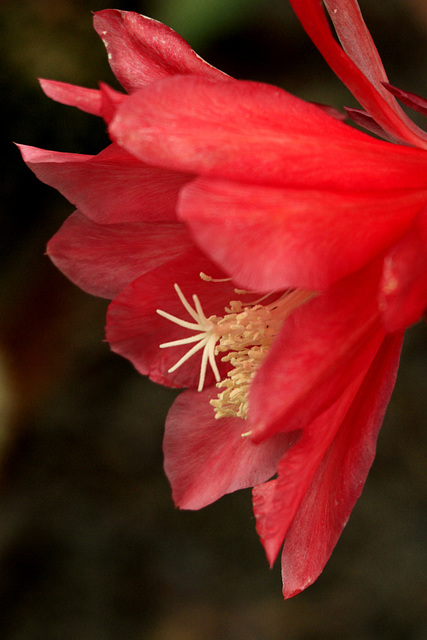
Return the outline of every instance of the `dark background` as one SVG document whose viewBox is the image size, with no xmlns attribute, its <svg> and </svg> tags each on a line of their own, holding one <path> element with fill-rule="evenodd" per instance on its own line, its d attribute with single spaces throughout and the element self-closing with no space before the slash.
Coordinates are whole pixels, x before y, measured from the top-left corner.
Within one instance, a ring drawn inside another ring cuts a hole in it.
<svg viewBox="0 0 427 640">
<path fill-rule="evenodd" d="M 91 12 L 112 6 L 98 0 L 3 0 L 0 6 L 1 113 L 3 128 L 1 197 L 0 428 L 1 481 L 0 510 L 0 638 L 7 640 L 216 640 L 336 640 L 427 640 L 426 465 L 427 328 L 423 323 L 408 331 L 398 383 L 380 436 L 377 459 L 359 503 L 325 571 L 314 586 L 290 601 L 282 602 L 279 564 L 270 572 L 255 532 L 249 490 L 229 496 L 200 512 L 180 512 L 174 509 L 162 467 L 161 440 L 166 413 L 175 394 L 140 377 L 129 363 L 111 353 L 102 338 L 106 303 L 82 293 L 57 272 L 44 255 L 45 245 L 73 207 L 36 179 L 23 164 L 11 141 L 64 151 L 97 153 L 107 142 L 104 124 L 97 118 L 51 102 L 38 88 L 38 75 L 96 88 L 99 79 L 117 86 L 108 67 L 104 47 L 91 26 Z M 286 1 L 200 0 L 135 2 L 120 0 L 112 7 L 138 11 L 164 21 L 181 33 L 204 58 L 236 77 L 275 83 L 306 99 L 329 103 L 339 108 L 356 103 L 330 71 L 303 32 Z M 365 1 L 361 4 L 394 85 L 426 95 L 427 6 L 424 0 Z"/>
</svg>

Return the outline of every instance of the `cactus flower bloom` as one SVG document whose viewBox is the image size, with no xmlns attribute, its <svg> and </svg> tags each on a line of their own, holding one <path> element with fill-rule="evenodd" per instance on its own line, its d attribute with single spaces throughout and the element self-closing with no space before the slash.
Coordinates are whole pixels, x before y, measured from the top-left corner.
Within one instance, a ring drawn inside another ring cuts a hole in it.
<svg viewBox="0 0 427 640">
<path fill-rule="evenodd" d="M 25 161 L 40 179 L 59 190 L 78 208 L 48 244 L 48 253 L 56 265 L 74 282 L 92 294 L 112 299 L 107 316 L 107 338 L 113 350 L 128 358 L 141 373 L 164 385 L 189 388 L 177 398 L 168 415 L 164 443 L 165 467 L 177 506 L 196 510 L 239 488 L 252 487 L 257 530 L 271 565 L 282 547 L 283 596 L 291 597 L 312 583 L 322 571 L 362 490 L 375 454 L 376 439 L 395 381 L 404 329 L 421 318 L 427 305 L 427 135 L 402 112 L 395 97 L 427 114 L 427 101 L 391 86 L 355 0 L 324 0 L 341 44 L 335 40 L 319 0 L 290 0 L 300 20 L 329 65 L 359 100 L 362 110 L 348 109 L 350 117 L 385 139 L 379 140 L 344 123 L 325 110 L 269 85 L 232 79 L 203 61 L 170 28 L 135 13 L 107 10 L 95 14 L 94 26 L 106 45 L 111 66 L 126 94 L 102 84 L 98 91 L 45 80 L 41 84 L 48 96 L 106 119 L 112 144 L 95 157 L 21 147 Z"/>
</svg>

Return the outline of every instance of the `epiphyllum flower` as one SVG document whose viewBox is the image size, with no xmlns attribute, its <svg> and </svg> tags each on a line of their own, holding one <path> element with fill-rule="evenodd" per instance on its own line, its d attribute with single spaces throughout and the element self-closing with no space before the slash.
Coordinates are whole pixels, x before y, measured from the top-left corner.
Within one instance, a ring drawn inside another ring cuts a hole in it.
<svg viewBox="0 0 427 640">
<path fill-rule="evenodd" d="M 164 445 L 165 465 L 177 506 L 197 509 L 236 489 L 252 486 L 257 529 L 271 564 L 283 543 L 282 572 L 285 598 L 294 595 L 314 581 L 324 567 L 359 495 L 374 456 L 376 439 L 395 380 L 403 330 L 421 317 L 427 304 L 427 136 L 402 113 L 394 96 L 425 112 L 427 101 L 390 86 L 355 0 L 325 0 L 343 48 L 334 40 L 319 0 L 291 0 L 296 13 L 325 58 L 365 109 L 351 111 L 352 117 L 386 138 L 384 142 L 351 128 L 321 109 L 271 86 L 234 80 L 205 63 L 170 28 L 133 13 L 102 11 L 95 15 L 95 27 L 106 44 L 112 69 L 130 96 L 101 85 L 99 92 L 50 81 L 41 82 L 48 96 L 105 118 L 113 143 L 96 157 L 23 148 L 24 159 L 40 178 L 58 189 L 78 207 L 47 246 L 51 258 L 74 282 L 93 294 L 113 298 L 107 317 L 107 337 L 113 349 L 130 359 L 139 371 L 165 385 L 190 388 L 175 401 L 167 420 Z"/>
</svg>

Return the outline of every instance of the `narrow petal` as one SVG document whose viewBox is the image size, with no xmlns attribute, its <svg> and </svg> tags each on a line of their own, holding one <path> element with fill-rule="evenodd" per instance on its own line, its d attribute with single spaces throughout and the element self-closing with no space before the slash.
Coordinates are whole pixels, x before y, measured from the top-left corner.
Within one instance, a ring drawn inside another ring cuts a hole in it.
<svg viewBox="0 0 427 640">
<path fill-rule="evenodd" d="M 386 93 L 381 91 L 381 83 L 387 81 L 387 76 L 377 49 L 363 19 L 357 0 L 323 0 L 326 6 L 343 49 L 369 81 L 378 89 L 384 99 L 393 109 L 395 104 Z"/>
<path fill-rule="evenodd" d="M 339 45 L 333 36 L 319 0 L 290 0 L 295 12 L 304 28 L 329 65 L 365 109 L 383 129 L 396 138 L 416 146 L 427 147 L 427 134 L 417 127 L 400 108 L 397 103 L 390 100 L 381 83 L 387 80 L 379 57 L 355 0 L 325 0 L 329 13 L 346 52 Z"/>
<path fill-rule="evenodd" d="M 207 317 L 221 312 L 235 296 L 233 285 L 229 282 L 219 283 L 205 282 L 200 277 L 200 271 L 214 278 L 224 278 L 225 274 L 196 249 L 190 249 L 177 258 L 169 261 L 132 282 L 110 305 L 107 316 L 106 336 L 111 345 L 112 350 L 129 359 L 140 373 L 150 376 L 153 381 L 172 387 L 198 387 L 202 355 L 201 350 L 172 373 L 167 371 L 189 350 L 187 344 L 170 348 L 158 348 L 161 344 L 189 337 L 198 333 L 177 325 L 165 318 L 160 317 L 156 310 L 159 309 L 186 321 L 194 322 L 184 308 L 174 288 L 174 283 L 178 284 L 187 300 L 191 301 L 193 293 L 198 296 Z M 209 367 L 206 378 L 206 387 L 214 382 L 214 377 Z M 224 377 L 227 366 L 219 362 L 218 366 Z"/>
<path fill-rule="evenodd" d="M 226 79 L 227 75 L 213 67 L 200 58 L 183 39 L 170 28 L 150 18 L 131 12 L 112 10 L 107 9 L 94 14 L 94 27 L 106 46 L 111 67 L 114 73 L 124 88 L 130 93 L 143 86 L 161 78 L 177 74 L 189 74 L 200 75 L 215 79 Z"/>
<path fill-rule="evenodd" d="M 412 229 L 388 252 L 385 258 L 380 290 L 380 306 L 385 327 L 389 331 L 403 330 L 420 319 L 427 308 L 427 206 L 415 219 Z"/>
<path fill-rule="evenodd" d="M 62 82 L 44 79 L 40 79 L 39 82 L 45 94 L 52 99 L 62 104 L 76 107 L 83 111 L 94 115 L 101 116 L 102 98 L 100 91 L 96 89 L 90 89 L 77 86 Z"/>
<path fill-rule="evenodd" d="M 283 593 L 286 598 L 295 595 L 314 581 L 322 571 L 338 540 L 355 504 L 361 493 L 368 473 L 374 459 L 378 434 L 389 399 L 395 383 L 402 340 L 401 335 L 386 338 L 335 438 L 317 470 L 315 475 L 285 538 L 282 560 Z"/>
<path fill-rule="evenodd" d="M 355 123 L 378 136 L 391 142 L 399 142 L 386 132 L 369 114 L 362 110 L 353 108 L 345 107 L 345 110 L 348 115 Z"/>
<path fill-rule="evenodd" d="M 326 411 L 304 426 L 301 437 L 294 446 L 287 451 L 278 466 L 278 478 L 253 489 L 253 502 L 254 512 L 257 520 L 256 527 L 271 567 L 274 562 L 284 539 L 300 507 L 317 471 L 342 424 L 345 417 L 360 388 L 367 369 L 361 370 L 335 402 Z"/>
<path fill-rule="evenodd" d="M 328 115 L 322 109 L 298 99 L 275 87 L 244 81 L 214 82 L 198 77 L 182 76 L 159 81 L 129 96 L 119 108 L 110 126 L 110 134 L 119 145 L 144 162 L 179 171 L 187 171 L 211 177 L 264 185 L 338 189 L 389 189 L 391 184 L 399 188 L 427 186 L 427 159 L 424 151 L 376 140 Z"/>
<path fill-rule="evenodd" d="M 384 331 L 381 325 L 377 305 L 377 292 L 383 259 L 378 259 L 367 268 L 335 284 L 325 293 L 319 295 L 292 313 L 286 320 L 267 357 L 252 383 L 249 398 L 249 422 L 253 430 L 253 440 L 260 441 L 279 430 L 296 430 L 311 422 L 337 400 L 360 371 L 369 367 L 383 339 Z"/>
<path fill-rule="evenodd" d="M 124 99 L 125 95 L 113 89 L 104 83 L 101 83 L 99 90 L 85 88 L 62 82 L 40 79 L 40 83 L 43 90 L 47 96 L 56 101 L 63 104 L 76 107 L 83 111 L 102 117 L 109 124 L 116 111 L 118 106 Z"/>
<path fill-rule="evenodd" d="M 54 263 L 70 280 L 89 293 L 106 298 L 112 298 L 119 294 L 132 280 L 164 263 L 173 259 L 188 249 L 193 243 L 186 229 L 180 223 L 129 223 L 102 225 L 95 223 L 77 211 L 67 219 L 61 228 L 48 243 L 47 252 Z"/>
<path fill-rule="evenodd" d="M 107 223 L 165 220 L 172 220 L 176 218 L 175 207 L 179 191 L 191 176 L 153 167 L 140 162 L 116 145 L 112 145 L 96 156 L 83 155 L 55 152 L 19 145 L 25 162 L 40 180 L 57 189 L 85 215 L 96 222 Z"/>
<path fill-rule="evenodd" d="M 178 210 L 179 217 L 188 225 L 197 242 L 212 259 L 231 273 L 235 282 L 245 288 L 260 291 L 281 290 L 298 287 L 315 290 L 324 289 L 332 282 L 357 270 L 388 247 L 410 228 L 413 219 L 427 201 L 427 190 L 419 191 L 394 190 L 379 192 L 371 191 L 367 192 L 281 189 L 205 179 L 198 179 L 185 187 L 180 198 Z"/>
<path fill-rule="evenodd" d="M 338 109 L 330 105 L 329 105 L 322 103 L 317 102 L 313 102 L 311 103 L 315 105 L 329 115 L 343 122 L 347 119 L 347 115 Z"/>
<path fill-rule="evenodd" d="M 284 453 L 295 440 L 295 434 L 279 434 L 259 445 L 254 445 L 250 439 L 241 435 L 246 429 L 246 422 L 239 418 L 223 418 L 216 420 L 213 408 L 209 403 L 210 398 L 216 398 L 218 390 L 214 387 L 201 392 L 189 391 L 182 393 L 174 403 L 167 418 L 164 442 L 165 470 L 172 487 L 174 503 L 182 509 L 199 509 L 217 500 L 225 494 L 266 481 L 276 472 L 277 464 Z"/>
<path fill-rule="evenodd" d="M 427 116 L 427 99 L 424 98 L 414 93 L 402 90 L 387 83 L 382 83 L 385 87 L 390 93 L 396 97 L 404 104 L 414 110 L 426 116 Z"/>
</svg>

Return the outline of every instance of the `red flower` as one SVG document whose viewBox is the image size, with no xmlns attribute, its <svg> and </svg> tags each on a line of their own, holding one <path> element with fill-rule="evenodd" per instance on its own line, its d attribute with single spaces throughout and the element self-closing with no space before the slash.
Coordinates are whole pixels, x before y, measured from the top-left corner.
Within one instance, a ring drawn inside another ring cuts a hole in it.
<svg viewBox="0 0 427 640">
<path fill-rule="evenodd" d="M 113 70 L 129 96 L 103 86 L 94 91 L 51 81 L 41 81 L 47 95 L 105 118 L 113 143 L 97 156 L 65 154 L 23 147 L 24 158 L 39 178 L 58 189 L 79 208 L 48 244 L 48 254 L 68 277 L 92 294 L 113 298 L 107 317 L 107 337 L 113 349 L 131 360 L 140 372 L 165 385 L 190 388 L 177 399 L 168 416 L 164 443 L 165 465 L 177 506 L 197 509 L 236 489 L 252 486 L 257 529 L 271 564 L 283 543 L 282 569 L 285 598 L 294 595 L 313 582 L 322 570 L 360 494 L 375 453 L 376 438 L 394 384 L 404 328 L 421 317 L 427 304 L 427 136 L 402 113 L 393 95 L 423 111 L 427 104 L 422 98 L 391 88 L 355 0 L 324 0 L 344 49 L 336 44 L 318 0 L 291 0 L 300 20 L 337 75 L 347 84 L 366 111 L 351 110 L 352 117 L 388 139 L 379 141 L 342 123 L 326 111 L 271 86 L 233 80 L 200 59 L 179 36 L 163 25 L 133 13 L 104 10 L 95 15 L 95 27 L 106 45 Z"/>
</svg>

